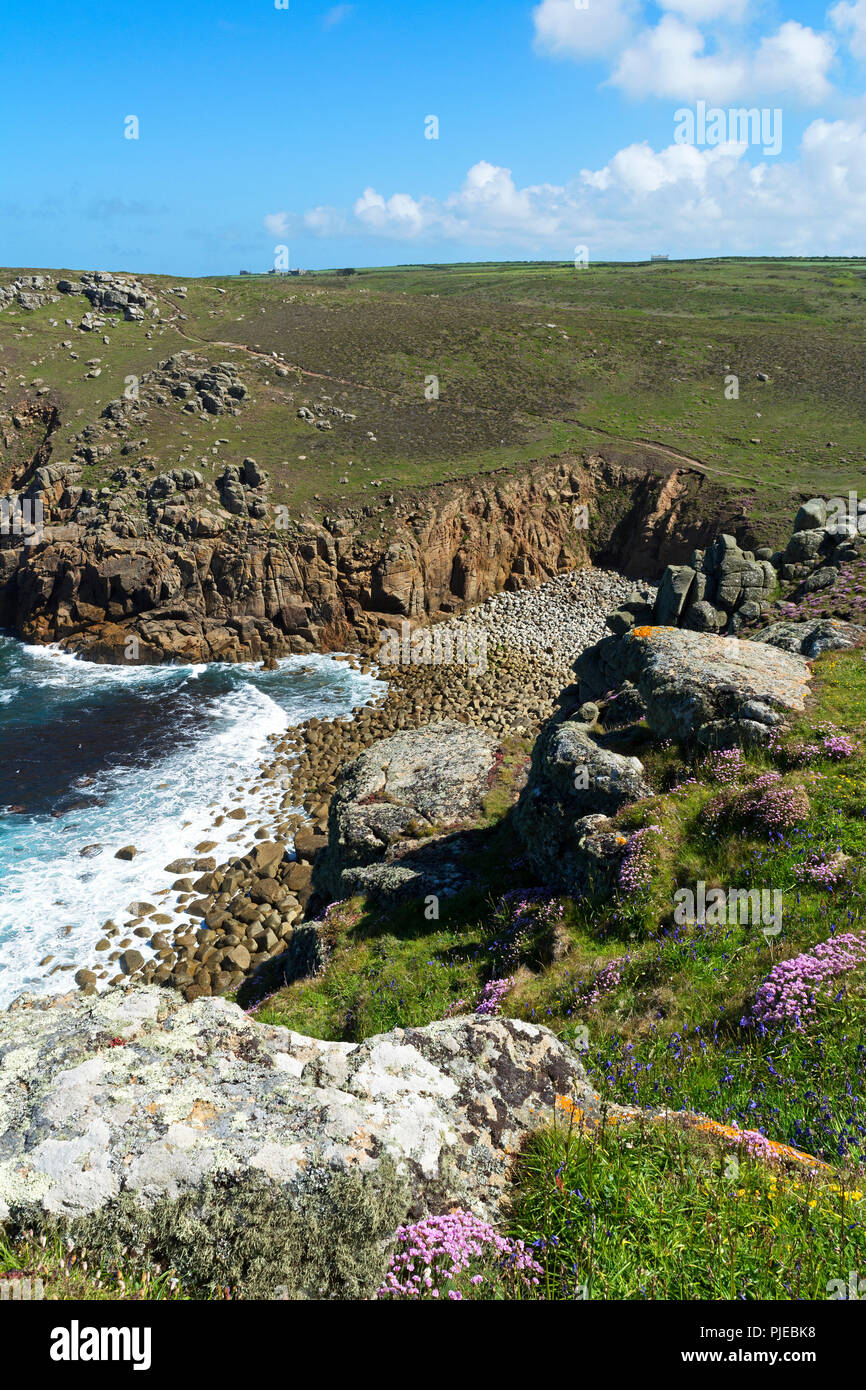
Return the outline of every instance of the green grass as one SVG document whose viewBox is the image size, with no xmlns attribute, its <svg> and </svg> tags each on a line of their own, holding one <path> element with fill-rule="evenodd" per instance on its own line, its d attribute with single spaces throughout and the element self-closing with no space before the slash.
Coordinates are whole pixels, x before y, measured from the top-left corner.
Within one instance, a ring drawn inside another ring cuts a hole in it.
<svg viewBox="0 0 866 1390">
<path fill-rule="evenodd" d="M 467 924 L 461 914 L 455 927 L 424 922 L 423 913 L 415 904 L 393 918 L 385 929 L 374 913 L 365 913 L 359 900 L 351 900 L 331 913 L 332 953 L 328 968 L 322 976 L 293 983 L 262 1006 L 255 1015 L 259 1022 L 288 1026 L 306 1035 L 331 1040 L 359 1040 L 400 1027 L 421 1026 L 446 1014 L 449 1008 L 467 994 L 474 998 L 482 940 L 481 931 Z"/>
<path fill-rule="evenodd" d="M 13 307 L 0 314 L 0 360 L 9 370 L 0 413 L 32 395 L 31 381 L 42 377 L 61 408 L 52 457 L 60 462 L 71 452 L 72 436 L 122 390 L 127 374 L 140 374 L 182 347 L 236 362 L 251 391 L 238 419 L 198 420 L 182 413 L 178 402 L 150 408 L 143 451 L 152 472 L 192 461 L 209 476 L 250 453 L 272 473 L 274 501 L 313 513 L 375 497 L 372 481 L 409 488 L 500 468 L 518 469 L 532 459 L 650 441 L 699 461 L 713 480 L 741 494 L 744 508 L 770 542 L 781 539 L 796 499 L 817 492 L 843 494 L 866 483 L 863 305 L 866 300 L 866 261 L 730 260 L 645 265 L 502 264 L 362 270 L 352 278 L 323 273 L 299 278 L 252 276 L 188 281 L 185 301 L 172 294 L 179 282 L 165 276 L 143 276 L 163 315 L 157 324 L 118 324 L 109 331 L 110 344 L 62 323 L 67 313 L 77 322 L 83 305 L 65 300 L 30 313 Z M 321 433 L 297 419 L 297 409 L 325 396 L 358 418 Z M 96 463 L 86 481 L 103 485 L 120 460 L 112 456 Z M 425 401 L 424 381 L 432 373 L 440 380 L 440 400 Z M 277 377 L 270 353 L 279 352 L 297 371 Z M 725 376 L 739 376 L 739 400 L 725 399 Z M 86 378 L 86 358 L 103 358 L 100 378 Z M 78 360 L 60 345 L 71 338 Z M 212 455 L 215 438 L 229 439 Z"/>
<path fill-rule="evenodd" d="M 534 1138 L 520 1163 L 510 1233 L 532 1245 L 544 1271 L 535 1294 L 548 1299 L 640 1300 L 754 1300 L 827 1299 L 837 1279 L 847 1285 L 850 1271 L 862 1270 L 866 1256 L 865 1196 L 855 1177 L 836 1176 L 749 1159 L 733 1141 L 670 1124 L 614 1124 L 609 1121 L 593 1132 L 566 1115 Z"/>
<path fill-rule="evenodd" d="M 173 1273 L 144 1258 L 132 1256 L 121 1264 L 107 1260 L 101 1252 L 78 1247 L 58 1233 L 38 1235 L 27 1233 L 11 1240 L 0 1227 L 0 1281 L 41 1281 L 43 1298 L 54 1301 L 188 1301 L 192 1296 Z M 214 1297 L 225 1297 L 228 1291 L 219 1291 Z"/>
</svg>

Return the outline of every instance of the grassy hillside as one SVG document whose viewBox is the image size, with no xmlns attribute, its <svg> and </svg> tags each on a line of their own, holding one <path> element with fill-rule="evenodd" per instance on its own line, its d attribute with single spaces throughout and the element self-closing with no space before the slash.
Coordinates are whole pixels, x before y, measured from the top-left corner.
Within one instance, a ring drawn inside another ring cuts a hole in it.
<svg viewBox="0 0 866 1390">
<path fill-rule="evenodd" d="M 630 866 L 611 895 L 573 900 L 528 874 L 504 803 L 490 805 L 476 888 L 442 905 L 441 919 L 428 922 L 421 902 L 383 916 L 356 898 L 330 909 L 324 927 L 333 955 L 322 976 L 293 982 L 262 1003 L 257 1018 L 317 1036 L 347 1041 L 483 1007 L 493 995 L 505 1015 L 542 1023 L 577 1047 L 602 1098 L 627 1105 L 702 1112 L 715 1124 L 684 1135 L 641 1122 L 633 1132 L 588 1133 L 571 1115 L 540 1116 L 540 1137 L 518 1164 L 512 1233 L 537 1244 L 547 1296 L 574 1297 L 574 1284 L 592 1286 L 596 1298 L 826 1297 L 826 1283 L 863 1263 L 866 1232 L 859 1205 L 866 1151 L 866 943 L 860 934 L 866 756 L 866 659 L 856 651 L 819 658 L 808 714 L 768 753 L 713 753 L 686 763 L 677 749 L 650 742 L 638 749 L 658 794 L 618 814 Z M 676 925 L 676 890 L 703 880 L 708 887 L 779 890 L 783 909 L 778 926 L 726 921 Z M 783 1175 L 761 1135 L 815 1156 L 825 1167 Z M 827 953 L 846 957 L 802 1009 L 795 987 Z M 736 813 L 737 806 L 769 785 L 774 809 L 769 819 Z M 777 1018 L 765 1003 L 780 979 L 787 1015 Z M 509 764 L 517 774 L 521 760 L 513 747 Z"/>
<path fill-rule="evenodd" d="M 606 439 L 655 441 L 698 461 L 732 487 L 751 514 L 786 520 L 800 495 L 843 493 L 866 486 L 864 327 L 866 261 L 721 260 L 621 265 L 520 264 L 362 269 L 353 275 L 251 276 L 185 281 L 142 275 L 161 312 L 158 322 L 118 323 L 104 336 L 64 325 L 88 306 L 68 298 L 31 312 L 13 305 L 0 314 L 0 361 L 7 368 L 0 409 L 42 389 L 59 402 L 62 420 L 53 445 L 56 462 L 69 456 L 72 436 L 123 390 L 125 380 L 184 348 L 237 364 L 252 394 L 237 419 L 184 416 L 177 401 L 149 406 L 146 441 L 137 454 L 155 471 L 184 463 L 215 471 L 249 453 L 273 473 L 275 501 L 319 513 L 333 501 L 362 499 L 373 486 L 415 485 L 601 444 Z M 297 417 L 299 407 L 324 400 L 357 417 L 321 432 Z M 86 481 L 104 483 L 119 460 L 100 460 Z M 739 378 L 739 400 L 725 399 L 725 377 Z M 100 377 L 87 377 L 90 358 L 100 358 Z M 436 376 L 440 398 L 429 396 Z"/>
</svg>

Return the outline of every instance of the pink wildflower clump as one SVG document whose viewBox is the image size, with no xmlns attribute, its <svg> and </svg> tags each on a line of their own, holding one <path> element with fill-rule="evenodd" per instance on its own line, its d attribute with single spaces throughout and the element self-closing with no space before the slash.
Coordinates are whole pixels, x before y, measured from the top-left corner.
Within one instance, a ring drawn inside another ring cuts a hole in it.
<svg viewBox="0 0 866 1390">
<path fill-rule="evenodd" d="M 817 852 L 808 856 L 804 863 L 794 867 L 794 876 L 802 882 L 811 882 L 832 890 L 844 877 L 845 871 L 844 864 L 837 859 L 827 861 L 822 852 Z"/>
<path fill-rule="evenodd" d="M 823 738 L 821 746 L 824 755 L 835 761 L 843 761 L 852 758 L 857 750 L 857 745 L 845 735 L 834 733 Z"/>
<path fill-rule="evenodd" d="M 748 787 L 735 791 L 727 790 L 711 800 L 703 809 L 700 819 L 711 829 L 723 823 L 746 826 L 765 833 L 780 832 L 802 823 L 809 815 L 809 801 L 803 787 L 781 785 L 781 774 L 773 771 L 756 778 Z"/>
<path fill-rule="evenodd" d="M 738 747 L 729 749 L 719 749 L 711 751 L 705 760 L 704 767 L 713 780 L 728 785 L 734 782 L 743 775 L 746 769 L 746 765 L 742 752 Z"/>
<path fill-rule="evenodd" d="M 627 893 L 634 893 L 649 886 L 652 878 L 652 857 L 650 835 L 661 834 L 661 826 L 650 825 L 636 830 L 629 838 L 620 864 L 618 876 L 618 885 L 621 891 Z"/>
<path fill-rule="evenodd" d="M 741 1137 L 738 1141 L 748 1156 L 765 1161 L 773 1161 L 775 1157 L 770 1141 L 758 1131 L 752 1130 L 741 1131 Z"/>
<path fill-rule="evenodd" d="M 604 994 L 609 992 L 618 986 L 621 980 L 623 970 L 629 960 L 628 956 L 614 959 L 596 973 L 592 981 L 586 997 L 586 1003 L 591 1006 Z"/>
<path fill-rule="evenodd" d="M 850 760 L 859 750 L 859 744 L 847 735 L 842 733 L 833 724 L 822 724 L 815 731 L 821 742 L 790 744 L 784 751 L 785 761 L 791 766 L 802 766 L 822 757 L 838 762 Z"/>
<path fill-rule="evenodd" d="M 503 1000 L 514 984 L 514 977 L 508 977 L 488 981 L 484 986 L 479 1000 L 474 1009 L 475 1014 L 490 1016 L 498 1014 Z"/>
<path fill-rule="evenodd" d="M 849 932 L 832 938 L 795 957 L 778 963 L 759 988 L 750 1011 L 741 1020 L 741 1027 L 753 1026 L 765 1031 L 771 1027 L 789 1025 L 801 1031 L 806 1020 L 814 1015 L 819 992 L 837 977 L 858 967 L 866 961 L 866 942 L 862 937 Z"/>
<path fill-rule="evenodd" d="M 822 755 L 823 750 L 820 744 L 796 742 L 789 745 L 783 751 L 785 764 L 790 767 L 803 767 Z"/>
<path fill-rule="evenodd" d="M 467 1211 L 458 1210 L 450 1214 L 426 1218 L 414 1224 L 398 1228 L 396 1235 L 398 1247 L 392 1257 L 383 1283 L 376 1293 L 379 1299 L 438 1299 L 443 1295 L 451 1301 L 463 1301 L 464 1294 L 458 1283 L 476 1288 L 503 1276 L 527 1288 L 538 1285 L 543 1268 L 532 1258 L 523 1241 L 503 1237 L 489 1224 Z"/>
</svg>

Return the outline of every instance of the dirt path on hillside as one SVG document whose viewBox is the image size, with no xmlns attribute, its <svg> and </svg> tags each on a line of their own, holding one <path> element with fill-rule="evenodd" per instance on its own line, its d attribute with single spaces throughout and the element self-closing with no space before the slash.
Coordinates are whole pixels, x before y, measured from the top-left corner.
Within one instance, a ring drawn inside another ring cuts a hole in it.
<svg viewBox="0 0 866 1390">
<path fill-rule="evenodd" d="M 609 439 L 625 448 L 642 446 L 656 450 L 664 460 L 676 466 L 704 473 L 715 478 L 738 482 L 754 487 L 754 479 L 682 453 L 661 441 L 639 437 L 628 439 L 574 417 L 565 417 L 562 423 L 575 425 L 589 434 Z M 277 364 L 302 377 L 323 381 L 356 390 L 372 392 L 382 397 L 389 397 L 394 393 L 384 388 L 307 369 L 278 355 L 228 340 L 212 340 L 196 337 L 179 324 L 176 319 L 162 321 L 171 326 L 184 338 L 198 348 L 217 347 L 242 352 L 253 359 L 272 365 Z M 168 300 L 175 311 L 176 306 Z"/>
</svg>

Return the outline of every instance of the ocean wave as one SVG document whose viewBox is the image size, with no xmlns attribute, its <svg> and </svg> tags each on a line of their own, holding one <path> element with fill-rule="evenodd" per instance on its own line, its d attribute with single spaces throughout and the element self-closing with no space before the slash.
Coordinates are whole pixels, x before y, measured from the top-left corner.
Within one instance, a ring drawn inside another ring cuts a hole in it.
<svg viewBox="0 0 866 1390">
<path fill-rule="evenodd" d="M 38 719 L 61 710 L 61 722 L 74 750 L 77 718 L 90 739 L 99 723 L 100 698 L 110 697 L 114 730 L 122 720 L 126 697 L 135 696 L 135 714 L 152 719 L 160 739 L 157 756 L 113 766 L 110 748 L 103 749 L 105 765 L 66 784 L 74 799 L 61 810 L 7 814 L 0 819 L 0 1005 L 26 990 L 42 994 L 72 987 L 74 970 L 48 971 L 58 964 L 80 965 L 90 961 L 107 919 L 122 927 L 130 903 L 145 899 L 178 923 L 186 920 L 164 867 L 172 860 L 194 855 L 196 846 L 209 840 L 216 861 L 247 852 L 258 826 L 291 813 L 280 807 L 289 778 L 257 783 L 256 774 L 272 743 L 287 727 L 312 717 L 345 716 L 385 687 L 329 656 L 288 657 L 269 673 L 254 665 L 124 668 L 89 665 L 54 649 L 21 647 L 6 653 L 5 685 L 13 674 L 15 703 L 38 700 Z M 114 858 L 117 849 L 133 844 L 138 852 L 131 862 Z M 241 804 L 247 810 L 246 820 L 217 819 Z M 177 725 L 160 728 L 161 712 L 169 707 Z M 0 709 L 0 734 L 6 713 Z"/>
</svg>

